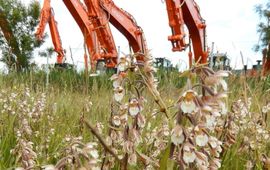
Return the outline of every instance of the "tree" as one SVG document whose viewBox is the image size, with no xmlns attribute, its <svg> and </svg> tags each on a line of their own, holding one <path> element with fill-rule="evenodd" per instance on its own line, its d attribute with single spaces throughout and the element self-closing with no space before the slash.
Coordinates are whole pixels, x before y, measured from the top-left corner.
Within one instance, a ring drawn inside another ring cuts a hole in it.
<svg viewBox="0 0 270 170">
<path fill-rule="evenodd" d="M 35 27 L 37 26 L 40 12 L 40 6 L 37 1 L 33 1 L 28 5 L 23 4 L 20 0 L 0 0 L 0 47 L 2 55 L 1 61 L 5 63 L 10 70 L 15 68 L 18 72 L 28 68 L 30 65 L 30 60 L 33 54 L 33 50 L 41 45 L 43 43 L 36 40 L 34 35 Z"/>
<path fill-rule="evenodd" d="M 260 4 L 256 6 L 256 11 L 259 15 L 262 21 L 258 24 L 258 30 L 257 30 L 260 35 L 260 44 L 255 46 L 255 51 L 258 51 L 263 49 L 267 47 L 270 41 L 270 2 L 268 2 L 264 4 Z"/>
</svg>

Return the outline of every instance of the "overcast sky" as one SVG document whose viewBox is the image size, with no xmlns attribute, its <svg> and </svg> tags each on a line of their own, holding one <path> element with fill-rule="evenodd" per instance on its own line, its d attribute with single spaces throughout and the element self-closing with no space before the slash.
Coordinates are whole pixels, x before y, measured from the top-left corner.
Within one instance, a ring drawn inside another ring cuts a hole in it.
<svg viewBox="0 0 270 170">
<path fill-rule="evenodd" d="M 223 52 L 227 52 L 232 61 L 231 65 L 234 67 L 241 68 L 242 64 L 240 54 L 241 50 L 245 58 L 245 64 L 248 63 L 249 67 L 253 64 L 255 64 L 257 59 L 261 59 L 261 53 L 255 53 L 252 49 L 255 44 L 257 44 L 259 36 L 256 31 L 259 20 L 258 16 L 254 10 L 254 6 L 258 3 L 264 2 L 261 0 L 257 1 L 251 0 L 196 0 L 200 8 L 202 17 L 206 20 L 207 28 L 207 41 L 209 46 L 211 47 L 212 42 L 215 42 L 215 51 Z M 171 52 L 171 45 L 167 38 L 167 36 L 171 34 L 168 22 L 165 3 L 160 0 L 114 0 L 116 5 L 124 9 L 133 15 L 139 25 L 143 28 L 149 49 L 151 49 L 152 55 L 155 57 L 165 57 L 170 59 L 175 63 L 183 61 L 187 61 L 187 54 L 178 52 Z M 75 64 L 83 65 L 83 39 L 82 34 L 79 28 L 65 6 L 62 0 L 51 0 L 51 4 L 55 12 L 55 17 L 58 23 L 59 30 L 63 45 L 64 48 L 68 50 L 67 57 L 68 61 L 70 61 L 69 47 L 71 47 L 75 61 Z M 128 43 L 124 37 L 111 25 L 113 32 L 116 45 L 121 47 L 121 51 L 128 53 Z M 47 38 L 45 46 L 52 46 L 51 38 Z M 35 58 L 41 62 L 45 62 L 44 59 Z M 55 63 L 55 58 L 50 61 Z M 29 0 L 23 0 L 23 2 L 29 2 Z M 43 0 L 38 1 L 43 4 Z M 49 34 L 48 26 L 46 30 Z"/>
</svg>

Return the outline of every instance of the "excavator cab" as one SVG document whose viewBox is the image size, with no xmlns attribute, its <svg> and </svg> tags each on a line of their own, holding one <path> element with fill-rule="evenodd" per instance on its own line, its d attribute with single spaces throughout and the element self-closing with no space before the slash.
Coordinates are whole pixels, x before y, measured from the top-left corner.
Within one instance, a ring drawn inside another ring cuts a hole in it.
<svg viewBox="0 0 270 170">
<path fill-rule="evenodd" d="M 230 60 L 227 55 L 227 53 L 214 53 L 214 55 L 213 53 L 211 57 L 212 59 L 212 66 L 214 70 L 231 70 L 230 64 Z M 209 63 L 211 63 L 210 61 Z"/>
<path fill-rule="evenodd" d="M 65 69 L 69 70 L 73 70 L 75 68 L 73 64 L 67 63 L 55 63 L 54 66 L 54 68 L 61 70 L 67 70 Z"/>
<path fill-rule="evenodd" d="M 155 58 L 154 61 L 154 67 L 156 68 L 163 69 L 168 71 L 172 71 L 174 69 L 173 65 L 170 60 L 169 60 L 165 58 Z"/>
</svg>

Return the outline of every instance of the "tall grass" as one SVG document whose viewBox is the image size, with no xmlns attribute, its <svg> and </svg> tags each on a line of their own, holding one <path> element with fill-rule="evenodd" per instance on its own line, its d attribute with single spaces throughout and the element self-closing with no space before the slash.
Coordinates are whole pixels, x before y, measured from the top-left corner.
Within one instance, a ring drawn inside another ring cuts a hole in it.
<svg viewBox="0 0 270 170">
<path fill-rule="evenodd" d="M 80 121 L 83 117 L 96 125 L 99 121 L 102 124 L 107 124 L 111 113 L 111 104 L 113 93 L 112 88 L 112 84 L 109 80 L 111 74 L 97 77 L 86 77 L 84 73 L 78 73 L 71 70 L 67 71 L 59 71 L 55 70 L 50 73 L 49 86 L 46 86 L 46 74 L 41 71 L 37 72 L 15 73 L 0 76 L 0 85 L 1 89 L 0 102 L 0 107 L 2 111 L 0 118 L 0 130 L 1 134 L 0 141 L 0 169 L 5 169 L 20 166 L 18 157 L 12 153 L 18 141 L 17 129 L 22 128 L 20 115 L 24 108 L 19 108 L 20 104 L 27 100 L 27 107 L 31 108 L 36 107 L 35 101 L 41 100 L 42 94 L 46 94 L 46 100 L 44 104 L 44 110 L 40 112 L 40 116 L 37 122 L 32 122 L 32 120 L 28 120 L 31 127 L 34 131 L 31 135 L 25 135 L 24 138 L 34 143 L 35 148 L 33 148 L 37 153 L 37 158 L 36 160 L 38 165 L 55 164 L 60 157 L 64 154 L 64 148 L 68 146 L 68 138 L 82 137 L 82 140 L 88 141 L 95 138 L 84 127 Z M 261 108 L 269 102 L 270 96 L 270 77 L 263 81 L 258 78 L 249 78 L 232 76 L 228 79 L 229 93 L 227 104 L 231 107 L 233 102 L 241 98 L 245 100 L 249 97 L 252 97 L 251 111 L 257 114 L 262 114 Z M 179 96 L 181 89 L 185 85 L 186 79 L 180 77 L 178 72 L 168 72 L 161 70 L 156 74 L 160 81 L 159 88 L 163 99 L 168 106 L 172 106 Z M 257 169 L 261 169 L 260 158 L 259 153 L 254 152 L 257 158 L 250 157 L 249 152 L 244 153 L 239 151 L 239 146 L 242 144 L 245 134 L 237 137 L 237 142 L 224 153 L 222 159 L 222 169 L 245 169 L 247 161 L 254 159 Z M 150 100 L 145 108 L 148 112 L 149 119 L 154 106 L 154 101 Z M 162 115 L 155 122 L 151 122 L 153 126 L 162 124 Z M 270 148 L 269 141 L 266 147 L 265 154 L 269 156 Z M 25 88 L 29 88 L 30 97 L 26 95 Z M 10 96 L 14 93 L 17 94 L 15 98 L 11 100 Z M 268 128 L 270 119 L 268 115 L 267 121 Z M 9 113 L 13 110 L 16 113 Z M 9 106 L 10 109 L 4 108 Z"/>
</svg>

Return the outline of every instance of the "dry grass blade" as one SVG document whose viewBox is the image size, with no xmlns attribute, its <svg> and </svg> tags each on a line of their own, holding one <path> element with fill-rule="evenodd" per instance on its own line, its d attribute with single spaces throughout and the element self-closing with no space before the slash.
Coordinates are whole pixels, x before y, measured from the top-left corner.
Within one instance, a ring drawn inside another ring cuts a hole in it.
<svg viewBox="0 0 270 170">
<path fill-rule="evenodd" d="M 92 133 L 98 140 L 107 152 L 109 152 L 117 161 L 121 162 L 121 161 L 118 157 L 114 152 L 114 151 L 110 149 L 110 148 L 103 139 L 102 137 L 95 129 L 88 121 L 84 120 L 85 125 L 89 128 Z"/>
</svg>

